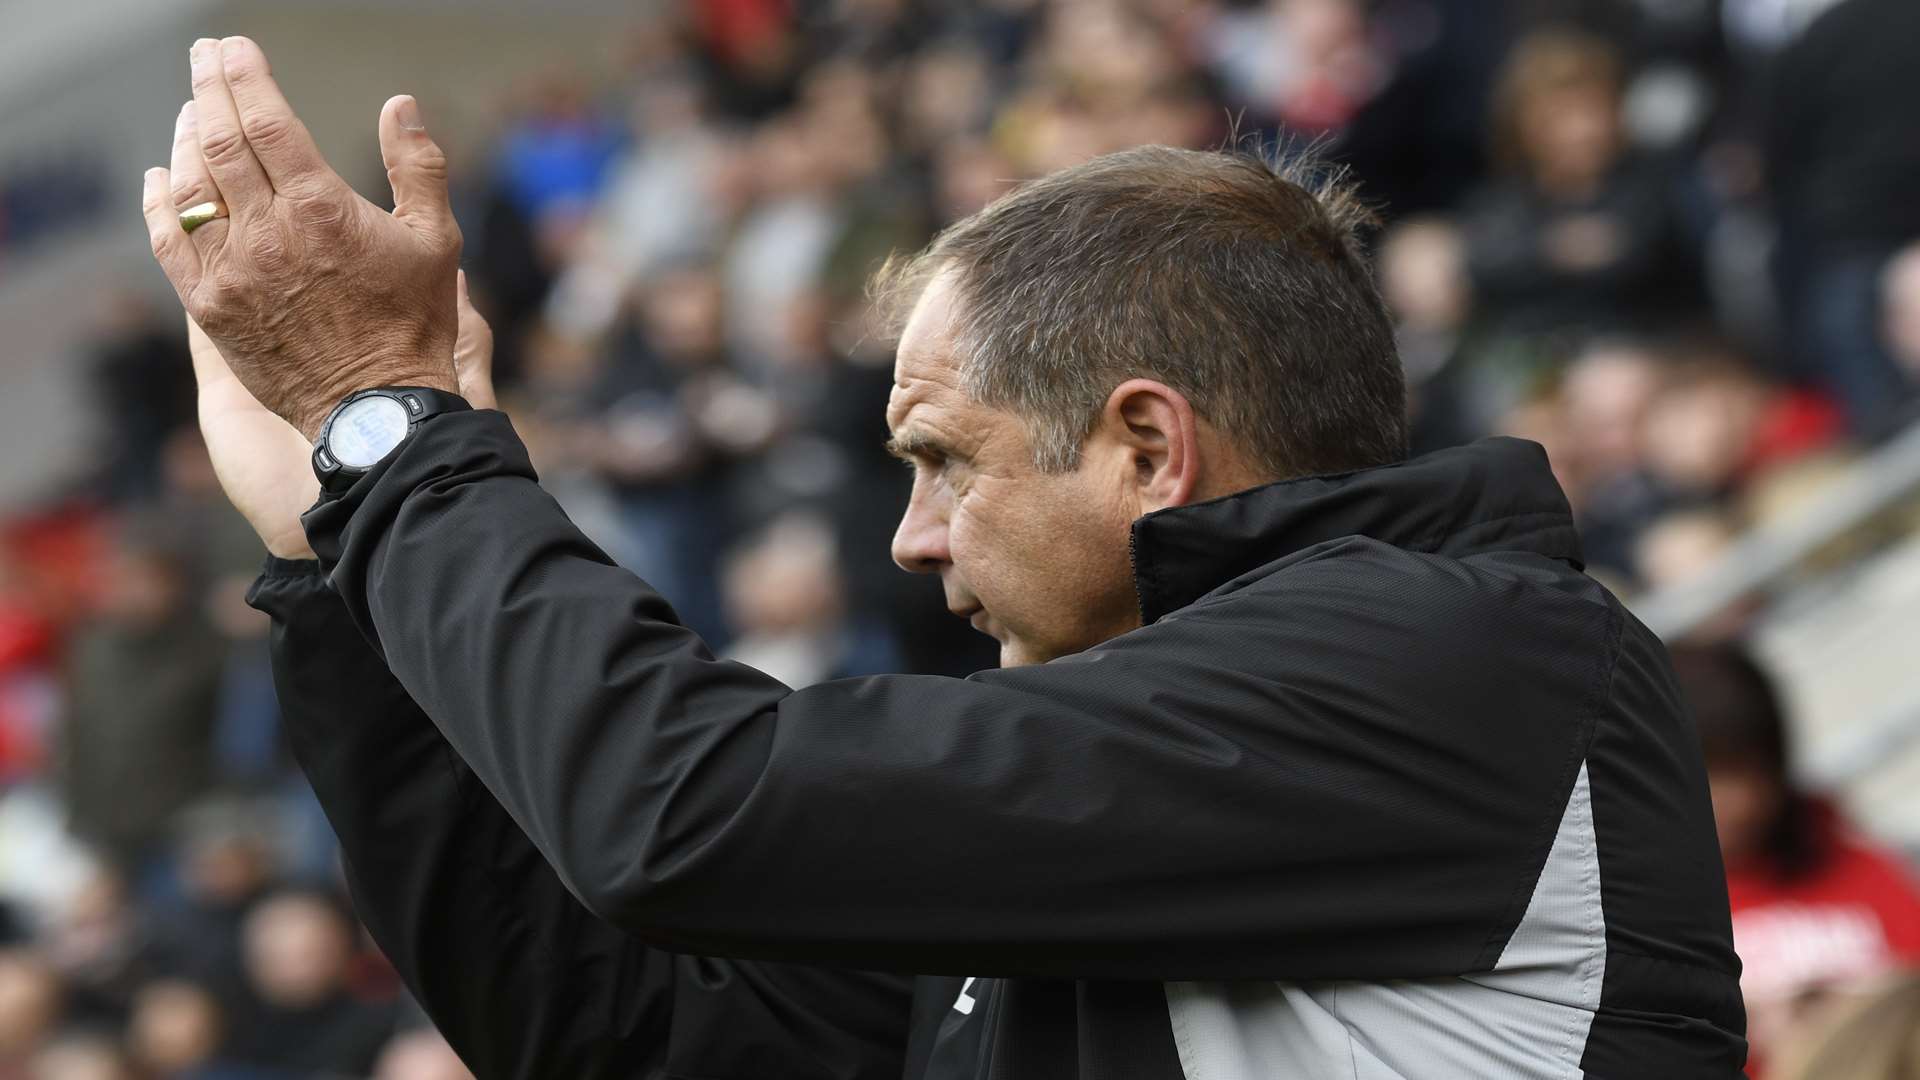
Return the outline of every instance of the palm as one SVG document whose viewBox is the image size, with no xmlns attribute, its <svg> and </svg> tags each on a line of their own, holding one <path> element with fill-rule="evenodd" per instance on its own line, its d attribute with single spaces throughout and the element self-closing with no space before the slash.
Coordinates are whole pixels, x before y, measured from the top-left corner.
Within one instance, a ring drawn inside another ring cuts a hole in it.
<svg viewBox="0 0 1920 1080">
<path fill-rule="evenodd" d="M 261 537 L 270 552 L 282 558 L 312 557 L 299 518 L 318 496 L 318 483 L 310 464 L 311 447 L 297 430 L 260 404 L 238 380 L 209 338 L 189 319 L 188 332 L 197 383 L 199 424 L 219 481 L 230 500 Z"/>
</svg>

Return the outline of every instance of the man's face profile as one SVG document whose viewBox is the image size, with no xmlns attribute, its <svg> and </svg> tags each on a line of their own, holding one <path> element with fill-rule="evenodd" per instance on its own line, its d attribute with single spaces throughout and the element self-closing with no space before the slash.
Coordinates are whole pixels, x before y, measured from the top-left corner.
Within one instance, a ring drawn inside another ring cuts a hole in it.
<svg viewBox="0 0 1920 1080">
<path fill-rule="evenodd" d="M 913 492 L 893 541 L 893 559 L 909 571 L 940 574 L 949 609 L 998 641 L 1002 667 L 1034 664 L 1079 651 L 1140 625 L 1127 544 L 1129 523 L 1142 512 L 1142 468 L 1130 448 L 1097 432 L 1084 445 L 1077 468 L 1061 473 L 1037 469 L 1026 429 L 1014 411 L 974 402 L 964 390 L 954 333 L 957 292 L 944 274 L 928 284 L 901 334 L 888 413 L 892 450 L 914 468 Z"/>
</svg>

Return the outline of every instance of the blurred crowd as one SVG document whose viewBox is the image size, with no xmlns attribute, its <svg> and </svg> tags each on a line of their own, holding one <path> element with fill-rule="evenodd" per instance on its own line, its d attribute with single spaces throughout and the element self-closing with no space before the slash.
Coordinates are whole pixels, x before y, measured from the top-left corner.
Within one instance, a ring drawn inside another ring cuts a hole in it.
<svg viewBox="0 0 1920 1080">
<path fill-rule="evenodd" d="M 1744 529 L 1793 512 L 1838 466 L 1913 420 L 1920 373 L 1920 184 L 1920 4 L 1898 0 L 684 0 L 635 19 L 615 71 L 558 70 L 501 92 L 493 135 L 454 166 L 470 282 L 495 331 L 500 395 L 554 495 L 613 557 L 654 583 L 716 648 L 796 684 L 881 670 L 964 674 L 993 663 L 991 644 L 945 613 L 937 584 L 894 569 L 887 548 L 907 477 L 881 449 L 892 354 L 867 315 L 863 283 L 874 267 L 1027 178 L 1137 143 L 1312 150 L 1349 172 L 1381 219 L 1371 242 L 1413 390 L 1417 451 L 1505 432 L 1542 442 L 1580 517 L 1591 571 L 1629 594 L 1697 575 Z M 280 744 L 262 620 L 242 599 L 263 552 L 221 498 L 197 435 L 180 315 L 128 297 L 102 327 L 89 367 L 102 433 L 95 470 L 0 523 L 0 1078 L 463 1077 L 353 919 L 340 893 L 330 834 Z M 1906 864 L 1855 835 L 1829 801 L 1794 786 L 1784 709 L 1737 640 L 1749 611 L 1731 611 L 1679 655 L 1683 688 L 1699 715 L 1730 874 L 1759 1068 L 1776 1075 L 1890 1077 L 1821 1064 L 1821 1045 L 1852 1052 L 1875 1038 L 1810 1034 L 1838 1000 L 1848 1024 L 1897 1034 L 1920 1029 L 1914 985 L 1851 1004 L 1920 959 L 1920 901 Z"/>
</svg>

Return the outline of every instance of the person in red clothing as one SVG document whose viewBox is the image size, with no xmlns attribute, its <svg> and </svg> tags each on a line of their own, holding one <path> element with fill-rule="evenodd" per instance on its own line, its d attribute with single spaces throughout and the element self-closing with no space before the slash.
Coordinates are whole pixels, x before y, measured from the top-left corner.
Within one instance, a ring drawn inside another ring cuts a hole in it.
<svg viewBox="0 0 1920 1080">
<path fill-rule="evenodd" d="M 1825 994 L 1901 968 L 1920 966 L 1920 886 L 1901 859 L 1861 838 L 1832 804 L 1796 786 L 1789 773 L 1791 749 L 1780 699 L 1770 678 L 1742 648 L 1724 646 L 1679 646 L 1671 651 L 1681 689 L 1695 717 L 1707 765 L 1716 824 L 1726 869 L 1736 950 L 1744 966 L 1741 982 L 1749 1013 L 1749 1075 L 1760 1076 L 1769 1047 L 1778 1048 L 1788 1033 Z"/>
</svg>

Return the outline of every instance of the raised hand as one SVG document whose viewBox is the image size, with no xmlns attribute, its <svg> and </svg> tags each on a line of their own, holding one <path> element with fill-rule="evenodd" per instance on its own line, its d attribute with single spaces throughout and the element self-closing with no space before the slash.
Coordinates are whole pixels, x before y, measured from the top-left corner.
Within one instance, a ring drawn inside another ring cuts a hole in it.
<svg viewBox="0 0 1920 1080">
<path fill-rule="evenodd" d="M 232 375 L 251 397 L 311 440 L 331 408 L 355 389 L 404 384 L 455 390 L 454 349 L 457 335 L 455 277 L 461 237 L 448 204 L 445 155 L 428 135 L 411 96 L 389 99 L 379 117 L 380 142 L 396 204 L 390 214 L 361 198 L 329 167 L 273 80 L 263 53 L 248 38 L 200 39 L 191 50 L 193 100 L 183 108 L 176 125 L 171 166 L 147 172 L 142 200 L 153 250 L 188 312 L 228 363 Z M 228 213 L 186 233 L 178 212 L 206 202 L 224 203 Z"/>
</svg>

